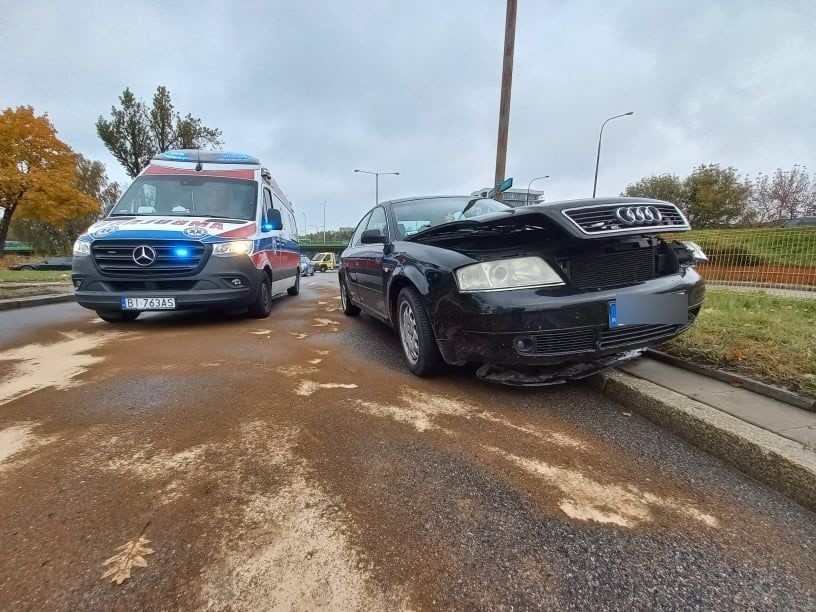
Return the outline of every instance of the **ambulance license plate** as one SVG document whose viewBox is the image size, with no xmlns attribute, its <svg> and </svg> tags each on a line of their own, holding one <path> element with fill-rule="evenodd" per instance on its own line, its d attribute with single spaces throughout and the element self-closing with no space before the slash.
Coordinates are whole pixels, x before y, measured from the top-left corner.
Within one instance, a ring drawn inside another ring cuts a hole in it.
<svg viewBox="0 0 816 612">
<path fill-rule="evenodd" d="M 141 311 L 150 310 L 174 310 L 176 307 L 175 298 L 171 297 L 120 297 L 121 310 L 137 310 Z"/>
</svg>

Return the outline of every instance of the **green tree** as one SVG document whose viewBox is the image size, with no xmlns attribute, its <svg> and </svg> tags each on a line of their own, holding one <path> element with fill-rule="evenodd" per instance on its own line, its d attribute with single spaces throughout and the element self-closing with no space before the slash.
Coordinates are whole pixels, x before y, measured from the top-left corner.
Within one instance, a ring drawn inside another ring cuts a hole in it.
<svg viewBox="0 0 816 612">
<path fill-rule="evenodd" d="M 105 167 L 101 162 L 90 160 L 77 153 L 74 158 L 76 166 L 76 188 L 93 200 L 94 205 L 76 216 L 62 219 L 58 222 L 51 222 L 41 219 L 21 218 L 14 221 L 13 228 L 15 235 L 32 246 L 37 253 L 52 254 L 69 253 L 76 238 L 83 232 L 117 201 L 122 191 L 121 186 L 116 182 L 110 182 L 107 176 Z"/>
<path fill-rule="evenodd" d="M 123 166 L 130 177 L 136 177 L 155 154 L 174 148 L 215 148 L 223 144 L 220 130 L 204 126 L 201 120 L 189 114 L 182 116 L 173 106 L 169 90 L 163 86 L 158 86 L 149 108 L 142 100 L 138 100 L 127 87 L 119 98 L 120 107 L 112 106 L 110 119 L 100 116 L 96 123 L 97 134 L 111 153 Z"/>
<path fill-rule="evenodd" d="M 625 190 L 621 195 L 631 197 L 641 197 L 657 199 L 674 203 L 683 206 L 685 196 L 683 183 L 678 176 L 666 173 L 667 174 L 654 175 L 647 177 L 627 186 Z"/>
<path fill-rule="evenodd" d="M 7 108 L 0 115 L 0 206 L 5 210 L 0 222 L 0 257 L 4 254 L 5 241 L 13 219 L 26 219 L 58 225 L 70 219 L 93 213 L 96 205 L 93 199 L 77 188 L 77 168 L 75 154 L 67 144 L 58 139 L 55 129 L 46 115 L 36 116 L 32 107 L 22 106 L 15 109 Z"/>
<path fill-rule="evenodd" d="M 696 168 L 684 181 L 684 211 L 693 227 L 702 228 L 732 225 L 745 219 L 752 190 L 751 182 L 739 176 L 736 169 L 731 167 L 723 169 L 717 164 L 703 165 Z"/>
</svg>

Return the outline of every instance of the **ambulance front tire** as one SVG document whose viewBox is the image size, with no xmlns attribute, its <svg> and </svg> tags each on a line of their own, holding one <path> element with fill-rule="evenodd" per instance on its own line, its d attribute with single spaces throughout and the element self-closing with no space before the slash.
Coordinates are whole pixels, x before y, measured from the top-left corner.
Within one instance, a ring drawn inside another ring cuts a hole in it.
<svg viewBox="0 0 816 612">
<path fill-rule="evenodd" d="M 300 271 L 298 270 L 295 281 L 295 285 L 287 289 L 288 296 L 295 296 L 299 295 L 300 287 Z"/>
<path fill-rule="evenodd" d="M 114 311 L 116 310 L 107 311 L 97 310 L 96 313 L 99 318 L 109 323 L 115 323 L 130 322 L 136 320 L 142 312 L 138 311 Z"/>
<path fill-rule="evenodd" d="M 248 311 L 249 316 L 256 318 L 267 318 L 271 312 L 272 308 L 272 304 L 271 283 L 267 274 L 264 274 L 260 284 L 257 296 L 254 302 L 249 306 Z"/>
</svg>

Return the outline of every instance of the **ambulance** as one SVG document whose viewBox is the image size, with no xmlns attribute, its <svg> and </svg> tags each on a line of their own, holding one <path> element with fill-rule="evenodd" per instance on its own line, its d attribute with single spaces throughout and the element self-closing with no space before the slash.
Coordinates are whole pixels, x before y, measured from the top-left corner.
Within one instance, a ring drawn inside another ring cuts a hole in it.
<svg viewBox="0 0 816 612">
<path fill-rule="evenodd" d="M 73 245 L 72 279 L 77 302 L 108 322 L 134 321 L 142 312 L 199 309 L 228 310 L 247 308 L 250 317 L 267 318 L 276 297 L 299 294 L 300 251 L 293 207 L 270 173 L 255 157 L 240 153 L 170 150 L 154 157 L 104 219 L 92 225 Z"/>
</svg>

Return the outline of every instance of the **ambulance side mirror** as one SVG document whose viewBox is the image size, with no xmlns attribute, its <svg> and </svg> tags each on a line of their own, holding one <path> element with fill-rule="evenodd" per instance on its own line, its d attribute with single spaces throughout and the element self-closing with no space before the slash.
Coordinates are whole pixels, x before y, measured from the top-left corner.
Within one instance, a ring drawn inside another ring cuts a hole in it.
<svg viewBox="0 0 816 612">
<path fill-rule="evenodd" d="M 266 213 L 266 217 L 264 225 L 262 226 L 262 230 L 267 232 L 270 231 L 281 230 L 283 226 L 281 212 L 276 209 L 269 209 Z"/>
</svg>

